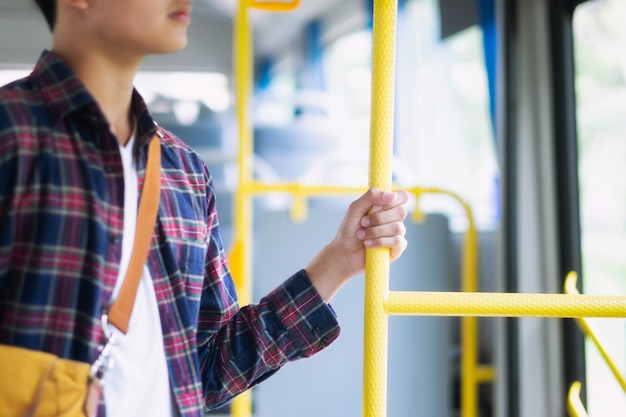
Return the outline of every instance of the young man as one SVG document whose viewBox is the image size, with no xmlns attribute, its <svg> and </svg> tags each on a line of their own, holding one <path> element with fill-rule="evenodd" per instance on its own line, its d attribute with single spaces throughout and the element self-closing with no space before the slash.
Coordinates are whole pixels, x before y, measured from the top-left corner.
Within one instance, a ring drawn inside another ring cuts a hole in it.
<svg viewBox="0 0 626 417">
<path fill-rule="evenodd" d="M 133 79 L 145 55 L 178 51 L 186 45 L 191 8 L 189 0 L 37 0 L 53 33 L 53 50 L 44 52 L 31 75 L 0 89 L 0 344 L 48 352 L 63 358 L 93 363 L 103 332 L 100 322 L 102 311 L 115 299 L 127 268 L 135 232 L 138 195 L 145 172 L 147 147 L 157 130 L 141 96 L 133 88 Z M 370 190 L 351 204 L 335 238 L 311 262 L 257 304 L 239 308 L 219 233 L 214 191 L 208 169 L 196 153 L 167 131 L 161 142 L 162 163 L 161 196 L 157 223 L 127 333 L 111 352 L 116 365 L 106 373 L 99 414 L 113 416 L 201 416 L 203 406 L 216 407 L 271 375 L 288 361 L 316 354 L 339 335 L 339 326 L 328 302 L 345 281 L 364 270 L 365 247 L 388 247 L 394 260 L 406 249 L 404 224 L 407 194 Z"/>
</svg>

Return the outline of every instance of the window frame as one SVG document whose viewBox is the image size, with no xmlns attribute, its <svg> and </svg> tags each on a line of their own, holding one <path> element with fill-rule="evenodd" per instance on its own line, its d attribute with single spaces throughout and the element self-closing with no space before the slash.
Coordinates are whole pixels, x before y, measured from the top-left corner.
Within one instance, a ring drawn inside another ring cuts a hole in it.
<svg viewBox="0 0 626 417">
<path fill-rule="evenodd" d="M 563 285 L 568 272 L 573 270 L 578 272 L 579 278 L 577 285 L 581 290 L 584 280 L 582 264 L 581 232 L 578 163 L 578 139 L 576 109 L 575 71 L 573 29 L 573 17 L 576 7 L 588 0 L 551 0 L 549 6 L 551 29 L 552 70 L 554 135 L 554 145 L 557 150 L 555 163 L 557 183 L 558 201 L 559 260 L 561 283 Z M 580 381 L 583 387 L 581 394 L 582 401 L 586 403 L 586 376 L 585 343 L 584 336 L 573 319 L 563 319 L 561 327 L 563 343 L 563 365 L 564 371 L 563 382 L 566 393 L 573 382 Z"/>
</svg>

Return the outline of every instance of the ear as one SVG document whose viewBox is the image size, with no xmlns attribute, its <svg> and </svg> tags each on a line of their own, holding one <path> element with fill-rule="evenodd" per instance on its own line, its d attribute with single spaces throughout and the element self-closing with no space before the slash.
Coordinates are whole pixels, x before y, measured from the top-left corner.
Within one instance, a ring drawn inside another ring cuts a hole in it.
<svg viewBox="0 0 626 417">
<path fill-rule="evenodd" d="M 59 2 L 59 6 L 64 6 L 79 10 L 86 10 L 90 8 L 90 1 L 92 0 L 58 0 Z"/>
</svg>

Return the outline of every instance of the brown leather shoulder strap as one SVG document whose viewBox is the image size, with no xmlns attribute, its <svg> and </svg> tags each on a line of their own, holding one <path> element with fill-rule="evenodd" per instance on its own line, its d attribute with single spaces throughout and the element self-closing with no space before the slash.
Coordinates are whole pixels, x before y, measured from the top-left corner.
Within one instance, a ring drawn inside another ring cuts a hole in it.
<svg viewBox="0 0 626 417">
<path fill-rule="evenodd" d="M 157 215 L 160 199 L 161 167 L 161 152 L 159 136 L 160 132 L 150 141 L 145 178 L 140 199 L 137 218 L 137 225 L 133 247 L 128 269 L 118 296 L 108 312 L 108 321 L 123 333 L 127 333 L 136 295 L 143 269 L 146 263 Z"/>
</svg>

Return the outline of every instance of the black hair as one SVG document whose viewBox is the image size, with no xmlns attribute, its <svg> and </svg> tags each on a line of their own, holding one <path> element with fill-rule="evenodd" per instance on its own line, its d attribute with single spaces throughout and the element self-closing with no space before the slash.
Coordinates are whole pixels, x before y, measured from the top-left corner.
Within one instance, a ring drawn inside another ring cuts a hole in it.
<svg viewBox="0 0 626 417">
<path fill-rule="evenodd" d="M 35 0 L 35 2 L 40 9 L 44 16 L 50 30 L 53 31 L 56 21 L 56 0 Z"/>
</svg>

